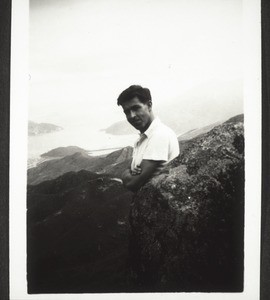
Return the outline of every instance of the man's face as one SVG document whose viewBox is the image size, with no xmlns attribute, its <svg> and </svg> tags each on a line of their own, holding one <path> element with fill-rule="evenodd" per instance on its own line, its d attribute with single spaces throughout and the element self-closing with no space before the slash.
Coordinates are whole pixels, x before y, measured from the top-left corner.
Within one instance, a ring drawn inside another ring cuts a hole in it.
<svg viewBox="0 0 270 300">
<path fill-rule="evenodd" d="M 138 130 L 142 133 L 148 128 L 152 121 L 152 117 L 151 110 L 152 112 L 151 102 L 143 104 L 137 97 L 135 97 L 123 103 L 122 106 L 124 112 L 129 123 Z"/>
</svg>

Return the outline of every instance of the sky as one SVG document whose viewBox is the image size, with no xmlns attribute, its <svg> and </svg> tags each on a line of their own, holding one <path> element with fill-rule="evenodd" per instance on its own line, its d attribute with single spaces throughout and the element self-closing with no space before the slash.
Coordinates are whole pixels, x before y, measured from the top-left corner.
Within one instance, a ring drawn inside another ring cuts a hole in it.
<svg viewBox="0 0 270 300">
<path fill-rule="evenodd" d="M 120 92 L 132 84 L 140 84 L 151 89 L 154 104 L 159 106 L 187 92 L 205 84 L 210 87 L 212 82 L 240 82 L 242 78 L 242 32 L 241 23 L 242 9 L 240 0 L 139 0 L 135 1 L 127 0 L 30 0 L 29 55 L 30 59 L 29 76 L 30 89 L 29 96 L 29 119 L 38 122 L 48 122 L 65 127 L 80 123 L 86 123 L 101 129 L 124 118 L 121 108 L 117 107 L 116 100 Z M 214 89 L 209 88 L 209 95 L 216 94 Z"/>
</svg>

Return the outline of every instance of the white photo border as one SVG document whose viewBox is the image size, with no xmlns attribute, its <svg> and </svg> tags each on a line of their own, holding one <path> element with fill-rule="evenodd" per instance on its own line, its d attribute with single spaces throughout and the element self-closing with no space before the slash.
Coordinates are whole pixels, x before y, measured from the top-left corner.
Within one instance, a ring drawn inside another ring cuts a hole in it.
<svg viewBox="0 0 270 300">
<path fill-rule="evenodd" d="M 67 299 L 137 299 L 143 297 L 148 297 L 152 294 L 127 294 L 123 293 L 117 294 L 49 294 L 31 295 L 27 294 L 26 265 L 26 180 L 27 158 L 27 132 L 28 110 L 28 47 L 29 5 L 28 1 L 12 0 L 11 67 L 11 98 L 10 109 L 11 113 L 10 128 L 10 296 L 10 300 L 44 299 L 48 300 Z M 244 85 L 245 146 L 245 239 L 244 292 L 238 293 L 154 293 L 156 299 L 162 298 L 171 299 L 228 299 L 232 300 L 245 299 L 259 300 L 260 290 L 260 235 L 261 197 L 261 5 L 259 0 L 243 0 L 243 61 Z"/>
</svg>

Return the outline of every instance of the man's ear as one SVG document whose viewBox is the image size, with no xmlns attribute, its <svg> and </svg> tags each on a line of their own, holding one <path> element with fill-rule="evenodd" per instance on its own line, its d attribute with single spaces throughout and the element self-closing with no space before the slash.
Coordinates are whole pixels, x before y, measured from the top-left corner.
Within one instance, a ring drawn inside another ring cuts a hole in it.
<svg viewBox="0 0 270 300">
<path fill-rule="evenodd" d="M 151 108 L 152 108 L 152 100 L 148 100 L 148 107 Z"/>
</svg>

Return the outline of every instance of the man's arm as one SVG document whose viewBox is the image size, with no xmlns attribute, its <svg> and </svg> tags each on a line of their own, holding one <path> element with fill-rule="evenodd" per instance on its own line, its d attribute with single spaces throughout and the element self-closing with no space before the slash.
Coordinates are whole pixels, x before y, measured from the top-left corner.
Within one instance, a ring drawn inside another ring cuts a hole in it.
<svg viewBox="0 0 270 300">
<path fill-rule="evenodd" d="M 158 169 L 163 165 L 164 161 L 148 160 L 142 160 L 142 162 L 140 166 L 141 170 L 141 173 L 136 175 L 132 175 L 130 169 L 126 170 L 123 174 L 122 178 L 124 186 L 128 189 L 134 192 L 136 191 L 147 182 Z"/>
</svg>

